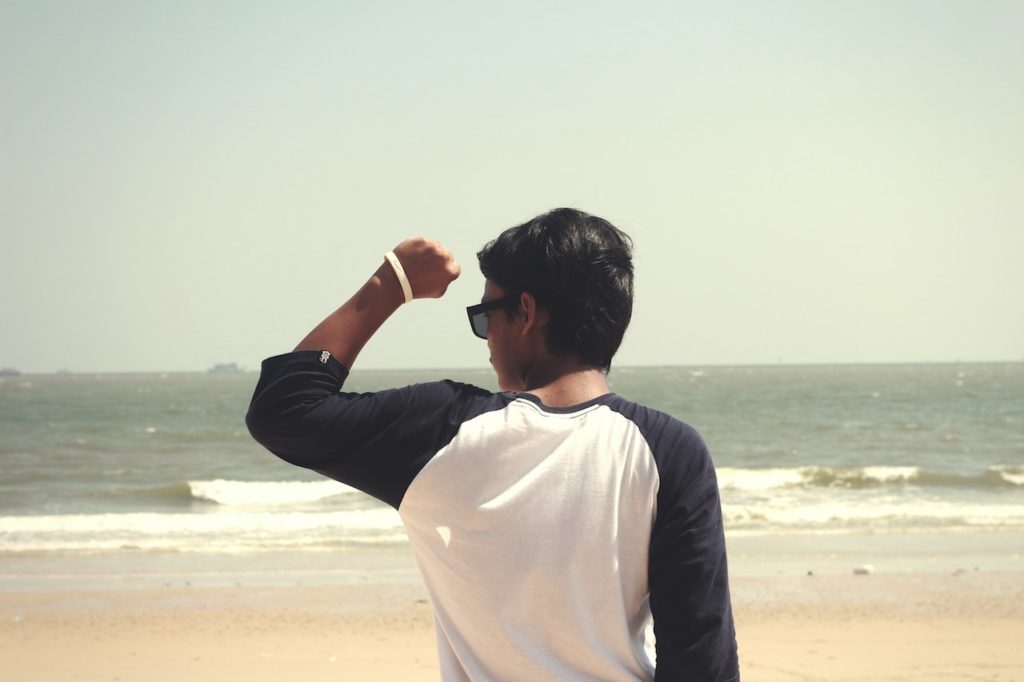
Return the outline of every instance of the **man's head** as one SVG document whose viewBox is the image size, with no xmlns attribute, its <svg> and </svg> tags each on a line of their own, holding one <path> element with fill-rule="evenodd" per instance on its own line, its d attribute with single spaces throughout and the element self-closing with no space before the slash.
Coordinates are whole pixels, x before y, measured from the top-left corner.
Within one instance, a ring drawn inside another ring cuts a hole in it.
<svg viewBox="0 0 1024 682">
<path fill-rule="evenodd" d="M 481 270 L 488 281 L 499 286 L 505 295 L 526 292 L 532 295 L 538 307 L 546 312 L 545 346 L 550 354 L 576 357 L 583 364 L 608 370 L 631 318 L 633 291 L 632 243 L 628 236 L 603 219 L 570 208 L 559 208 L 504 231 L 477 254 Z M 506 309 L 510 319 L 521 312 L 521 302 L 513 298 Z"/>
</svg>

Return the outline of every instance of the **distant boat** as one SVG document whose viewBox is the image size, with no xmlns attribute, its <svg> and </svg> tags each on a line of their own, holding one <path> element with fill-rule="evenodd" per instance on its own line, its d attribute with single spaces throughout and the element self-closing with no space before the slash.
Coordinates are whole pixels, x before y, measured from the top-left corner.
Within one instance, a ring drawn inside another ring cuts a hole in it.
<svg viewBox="0 0 1024 682">
<path fill-rule="evenodd" d="M 20 376 L 21 372 L 15 368 L 9 367 L 0 368 L 0 377 L 11 377 Z"/>
<path fill-rule="evenodd" d="M 209 369 L 208 368 L 208 373 L 216 374 L 239 373 L 243 371 L 238 365 L 239 364 L 233 362 L 231 363 L 218 363 Z"/>
</svg>

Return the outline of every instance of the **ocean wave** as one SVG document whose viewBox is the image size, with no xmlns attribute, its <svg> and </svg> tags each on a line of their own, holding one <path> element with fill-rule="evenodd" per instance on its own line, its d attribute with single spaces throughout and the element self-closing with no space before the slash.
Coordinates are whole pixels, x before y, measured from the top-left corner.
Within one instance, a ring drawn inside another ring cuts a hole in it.
<svg viewBox="0 0 1024 682">
<path fill-rule="evenodd" d="M 154 513 L 148 512 L 23 516 L 0 516 L 0 553 L 56 552 L 79 553 L 134 551 L 181 552 L 240 552 L 288 550 L 317 551 L 359 546 L 394 547 L 408 542 L 399 513 L 391 507 L 377 506 L 368 509 L 322 512 L 254 512 L 231 507 L 222 511 Z M 995 530 L 1024 528 L 1024 504 L 969 503 L 918 499 L 907 500 L 895 495 L 883 498 L 813 500 L 806 496 L 781 495 L 765 501 L 744 503 L 724 498 L 722 508 L 726 531 L 746 533 L 864 531 L 910 531 L 916 529 L 938 530 L 964 528 Z"/>
<path fill-rule="evenodd" d="M 356 546 L 393 546 L 408 542 L 397 510 L 366 499 L 364 508 L 337 510 L 309 508 L 305 511 L 280 507 L 264 509 L 245 505 L 198 507 L 191 511 L 59 514 L 0 516 L 0 553 L 47 552 L 113 552 L 122 551 L 221 552 L 295 550 L 320 550 Z M 924 497 L 899 491 L 878 491 L 795 488 L 764 494 L 722 491 L 722 508 L 727 532 L 771 533 L 776 532 L 813 532 L 973 528 L 986 529 L 1024 529 L 1024 504 L 1017 503 L 1017 495 L 999 495 L 1004 500 Z"/>
<path fill-rule="evenodd" d="M 132 505 L 144 508 L 153 506 L 186 508 L 196 503 L 232 507 L 273 507 L 313 503 L 340 496 L 356 494 L 357 490 L 334 480 L 326 479 L 315 481 L 247 481 L 216 479 L 186 481 L 146 487 L 122 486 L 87 491 L 84 495 L 89 500 L 113 502 L 122 506 Z"/>
<path fill-rule="evenodd" d="M 340 495 L 346 495 L 360 492 L 354 488 L 330 479 L 314 481 L 281 481 L 265 482 L 216 479 L 207 481 L 189 481 L 187 485 L 192 498 L 229 506 L 268 505 L 282 505 L 315 502 Z"/>
<path fill-rule="evenodd" d="M 950 527 L 978 527 L 997 528 L 1024 527 L 1024 505 L 975 503 L 970 504 L 932 500 L 917 500 L 909 502 L 898 500 L 866 500 L 851 504 L 848 500 L 841 502 L 816 502 L 804 501 L 796 506 L 783 501 L 771 504 L 722 504 L 726 529 L 815 529 L 870 528 L 905 529 L 923 527 L 943 528 Z"/>
<path fill-rule="evenodd" d="M 1006 481 L 1018 486 L 1024 486 L 1024 465 L 997 465 L 990 468 L 991 470 L 999 474 Z"/>
<path fill-rule="evenodd" d="M 406 537 L 399 514 L 388 506 L 369 509 L 315 513 L 293 512 L 153 513 L 149 512 L 22 516 L 0 517 L 0 552 L 57 551 L 111 551 L 125 549 L 173 551 L 217 551 L 290 549 L 341 546 L 348 544 L 392 544 L 406 542 Z"/>
<path fill-rule="evenodd" d="M 857 489 L 907 485 L 972 488 L 1012 488 L 1024 486 L 1024 466 L 1010 465 L 995 465 L 982 472 L 967 474 L 929 471 L 915 466 L 873 466 L 841 468 L 811 466 L 799 467 L 750 469 L 723 467 L 716 469 L 722 490 L 748 491 L 767 491 L 784 488 L 846 488 Z"/>
</svg>

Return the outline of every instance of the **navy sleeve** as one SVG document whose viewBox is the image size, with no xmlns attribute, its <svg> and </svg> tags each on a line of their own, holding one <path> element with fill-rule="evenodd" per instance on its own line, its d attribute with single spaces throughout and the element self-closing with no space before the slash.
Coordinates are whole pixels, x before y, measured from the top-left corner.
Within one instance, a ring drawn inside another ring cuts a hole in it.
<svg viewBox="0 0 1024 682">
<path fill-rule="evenodd" d="M 640 406 L 633 417 L 650 445 L 658 468 L 660 484 L 657 496 L 657 511 L 650 542 L 649 575 L 650 602 L 656 640 L 656 680 L 692 680 L 704 682 L 723 682 L 739 680 L 738 657 L 728 580 L 727 561 L 719 493 L 714 467 L 704 441 L 694 429 L 670 416 Z"/>
<path fill-rule="evenodd" d="M 452 439 L 469 413 L 494 397 L 490 392 L 468 385 L 447 381 L 428 383 L 371 393 L 356 394 L 340 392 L 349 370 L 322 351 L 298 351 L 266 359 L 245 420 L 253 438 L 287 462 L 308 468 L 363 491 L 397 508 L 412 480 L 435 453 Z"/>
</svg>

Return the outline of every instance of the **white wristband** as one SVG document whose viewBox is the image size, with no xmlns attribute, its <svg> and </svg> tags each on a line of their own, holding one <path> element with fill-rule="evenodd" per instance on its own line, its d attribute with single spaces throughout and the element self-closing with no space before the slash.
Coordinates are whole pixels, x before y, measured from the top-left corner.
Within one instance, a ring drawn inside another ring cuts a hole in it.
<svg viewBox="0 0 1024 682">
<path fill-rule="evenodd" d="M 391 266 L 401 286 L 404 297 L 404 302 L 407 303 L 413 300 L 413 294 L 410 283 L 401 263 L 392 250 L 384 254 L 384 256 Z"/>
</svg>

